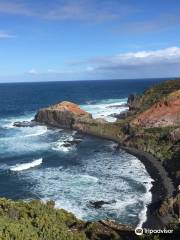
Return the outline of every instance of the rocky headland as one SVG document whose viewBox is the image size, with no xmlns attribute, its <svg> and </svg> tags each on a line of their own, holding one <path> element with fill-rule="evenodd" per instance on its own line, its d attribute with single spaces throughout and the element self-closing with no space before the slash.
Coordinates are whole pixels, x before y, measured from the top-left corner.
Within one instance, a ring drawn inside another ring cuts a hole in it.
<svg viewBox="0 0 180 240">
<path fill-rule="evenodd" d="M 165 228 L 174 229 L 175 234 L 173 239 L 178 239 L 179 221 L 180 197 L 179 193 L 180 177 L 180 79 L 177 79 L 164 82 L 151 88 L 140 95 L 130 95 L 128 101 L 129 111 L 119 115 L 119 119 L 113 123 L 108 122 L 103 119 L 94 119 L 90 113 L 84 111 L 76 104 L 69 102 L 63 102 L 41 109 L 38 111 L 32 124 L 38 123 L 53 127 L 64 128 L 76 130 L 84 134 L 89 134 L 112 140 L 118 143 L 120 148 L 122 148 L 138 157 L 143 162 L 154 181 L 152 190 L 153 198 L 147 213 L 148 218 L 146 223 L 144 223 L 144 227 L 155 228 Z M 44 227 L 46 234 L 57 234 L 56 237 L 49 237 L 49 239 L 133 239 L 140 239 L 134 233 L 133 227 L 118 224 L 113 221 L 85 222 L 76 219 L 73 215 L 62 210 L 57 210 L 53 209 L 52 203 L 43 204 L 39 202 L 25 203 L 16 203 L 5 200 L 0 200 L 0 213 L 6 220 L 11 222 L 15 221 L 19 224 L 23 221 L 22 216 L 28 216 L 31 220 L 25 218 L 28 223 L 34 223 L 27 226 L 37 233 L 37 229 Z M 61 235 L 58 227 L 54 221 L 55 215 L 57 222 L 61 221 L 63 236 L 59 237 Z M 55 232 L 48 233 L 54 223 Z M 142 239 L 154 239 L 153 236 L 146 236 Z M 162 239 L 169 239 L 164 234 Z M 43 214 L 39 209 L 44 209 Z M 18 122 L 17 126 L 22 125 Z M 50 208 L 53 216 L 50 214 Z M 23 226 L 18 225 L 20 229 Z M 42 237 L 36 239 L 44 239 Z M 36 208 L 36 213 L 33 212 Z"/>
<path fill-rule="evenodd" d="M 165 210 L 166 214 L 162 214 L 163 205 L 165 200 L 167 206 L 167 199 L 173 197 L 180 183 L 180 99 L 180 79 L 166 81 L 147 90 L 141 95 L 130 95 L 128 101 L 129 110 L 113 124 L 102 119 L 93 119 L 92 115 L 79 108 L 79 106 L 69 102 L 64 102 L 39 110 L 35 117 L 35 121 L 56 127 L 67 128 L 77 130 L 85 134 L 89 134 L 116 141 L 119 145 L 121 147 L 137 156 L 142 160 L 150 174 L 155 180 L 152 192 L 154 192 L 154 200 L 150 207 L 151 215 L 155 213 L 161 220 L 161 224 L 167 224 L 177 218 L 177 215 L 172 216 L 172 214 Z M 159 212 L 158 208 L 162 209 Z"/>
</svg>

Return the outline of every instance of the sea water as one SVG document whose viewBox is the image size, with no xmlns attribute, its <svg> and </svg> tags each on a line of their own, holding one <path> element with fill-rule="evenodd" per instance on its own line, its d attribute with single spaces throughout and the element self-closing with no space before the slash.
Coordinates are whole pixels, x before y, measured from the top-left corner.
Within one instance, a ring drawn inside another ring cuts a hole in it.
<svg viewBox="0 0 180 240">
<path fill-rule="evenodd" d="M 139 80 L 85 81 L 35 83 L 24 83 L 0 84 L 0 196 L 15 199 L 22 199 L 26 200 L 35 199 L 40 199 L 45 201 L 50 199 L 55 201 L 56 207 L 65 209 L 73 213 L 80 218 L 86 220 L 113 219 L 121 223 L 141 226 L 146 219 L 146 212 L 147 206 L 151 201 L 152 196 L 150 190 L 152 186 L 152 180 L 141 161 L 134 156 L 122 150 L 117 150 L 115 143 L 111 141 L 100 139 L 96 137 L 81 135 L 75 131 L 52 128 L 41 126 L 18 128 L 13 126 L 14 121 L 28 121 L 32 119 L 39 108 L 65 100 L 72 101 L 80 105 L 83 109 L 92 113 L 94 118 L 103 118 L 111 122 L 117 121 L 114 114 L 118 114 L 126 110 L 126 106 L 128 95 L 132 93 L 136 94 L 141 93 L 148 87 L 159 81 L 159 79 Z M 91 203 L 103 200 L 110 204 L 105 204 L 100 208 L 94 208 Z M 80 139 L 79 143 L 66 146 L 66 141 L 72 141 L 75 139 Z"/>
</svg>

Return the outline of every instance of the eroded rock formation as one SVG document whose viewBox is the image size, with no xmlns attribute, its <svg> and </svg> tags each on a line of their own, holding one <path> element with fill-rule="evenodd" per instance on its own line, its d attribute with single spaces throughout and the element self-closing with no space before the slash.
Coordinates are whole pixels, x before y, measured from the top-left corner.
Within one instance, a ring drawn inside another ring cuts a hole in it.
<svg viewBox="0 0 180 240">
<path fill-rule="evenodd" d="M 164 99 L 156 103 L 151 107 L 147 110 L 138 115 L 133 121 L 134 124 L 139 125 L 143 127 L 149 128 L 154 127 L 161 127 L 172 126 L 180 124 L 180 90 L 175 92 L 174 92 Z"/>
<path fill-rule="evenodd" d="M 42 109 L 39 110 L 35 117 L 35 121 L 43 123 L 56 127 L 64 128 L 68 128 L 72 129 L 75 122 L 79 120 L 88 120 L 92 119 L 92 115 L 83 110 L 76 104 L 66 101 L 59 103 L 46 108 Z"/>
</svg>

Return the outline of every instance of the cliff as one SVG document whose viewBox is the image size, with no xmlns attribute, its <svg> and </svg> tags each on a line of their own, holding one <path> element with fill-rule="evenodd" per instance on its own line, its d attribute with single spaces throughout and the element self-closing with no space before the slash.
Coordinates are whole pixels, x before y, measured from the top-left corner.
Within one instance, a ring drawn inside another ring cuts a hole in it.
<svg viewBox="0 0 180 240">
<path fill-rule="evenodd" d="M 157 102 L 150 107 L 146 110 L 138 115 L 132 122 L 136 125 L 147 128 L 160 127 L 172 126 L 176 126 L 180 125 L 180 90 L 173 92 L 168 95 L 161 100 Z"/>
<path fill-rule="evenodd" d="M 88 113 L 83 110 L 76 104 L 68 102 L 64 102 L 39 110 L 35 117 L 35 121 L 56 127 L 75 129 L 81 132 L 98 136 L 116 141 L 122 146 L 130 147 L 149 153 L 161 161 L 174 181 L 176 185 L 180 185 L 180 163 L 179 159 L 180 153 L 180 79 L 175 80 L 166 81 L 145 91 L 141 96 L 130 96 L 128 101 L 129 107 L 129 111 L 126 118 L 119 120 L 114 123 L 107 122 L 102 119 L 93 119 L 91 114 Z"/>
<path fill-rule="evenodd" d="M 76 120 L 85 119 L 92 119 L 92 118 L 91 114 L 88 113 L 81 109 L 80 108 L 78 105 L 67 101 L 64 101 L 64 102 L 56 104 L 47 108 L 46 108 L 39 110 L 35 117 L 35 121 L 40 122 L 42 122 L 55 127 L 68 128 L 73 128 L 73 125 Z"/>
<path fill-rule="evenodd" d="M 131 95 L 128 100 L 129 110 L 123 119 L 118 120 L 114 123 L 107 122 L 102 119 L 93 119 L 90 114 L 80 109 L 78 105 L 68 102 L 64 102 L 39 110 L 34 119 L 39 122 L 56 127 L 75 129 L 83 133 L 90 134 L 113 140 L 119 143 L 121 147 L 128 149 L 134 149 L 144 154 L 148 154 L 156 158 L 149 163 L 154 165 L 157 168 L 160 175 L 160 181 L 164 182 L 165 194 L 161 196 L 158 196 L 158 201 L 162 201 L 161 210 L 156 212 L 162 212 L 163 206 L 167 207 L 167 200 L 165 205 L 163 202 L 165 197 L 171 197 L 173 188 L 168 185 L 172 185 L 171 180 L 167 177 L 167 172 L 173 181 L 176 188 L 180 185 L 180 79 L 175 80 L 166 81 L 149 89 L 139 96 Z M 146 159 L 143 164 L 148 164 L 148 160 Z M 177 215 L 176 214 L 172 217 L 176 219 Z M 163 181 L 165 177 L 169 181 Z M 167 215 L 168 210 L 163 213 Z"/>
</svg>

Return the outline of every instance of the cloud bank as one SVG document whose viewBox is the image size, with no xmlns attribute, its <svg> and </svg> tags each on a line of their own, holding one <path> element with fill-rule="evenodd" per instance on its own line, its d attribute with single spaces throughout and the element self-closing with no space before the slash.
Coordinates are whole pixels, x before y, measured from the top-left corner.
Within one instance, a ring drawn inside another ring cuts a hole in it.
<svg viewBox="0 0 180 240">
<path fill-rule="evenodd" d="M 180 63 L 180 48 L 178 47 L 169 47 L 171 48 L 159 49 L 161 50 L 147 51 L 143 51 L 131 52 L 120 54 L 115 55 L 117 56 L 107 57 L 101 57 L 87 60 L 83 62 L 82 60 L 81 64 L 90 64 L 92 68 L 97 70 L 100 69 L 106 69 L 115 68 L 120 67 L 118 68 L 130 67 L 147 65 L 158 64 L 176 63 Z"/>
<path fill-rule="evenodd" d="M 133 7 L 128 5 L 122 5 L 121 8 L 115 8 L 116 4 L 116 0 L 112 3 L 109 1 L 103 1 L 103 2 L 95 0 L 65 0 L 67 1 L 59 0 L 55 0 L 50 3 L 46 0 L 42 1 L 34 1 L 30 2 L 22 0 L 19 1 L 15 0 L 11 0 L 7 1 L 3 0 L 0 3 L 0 13 L 6 14 L 10 14 L 27 16 L 36 17 L 44 19 L 55 20 L 84 20 L 99 21 L 110 20 L 118 18 L 126 12 L 127 13 L 134 11 Z"/>
<path fill-rule="evenodd" d="M 100 57 L 96 57 L 92 59 L 87 59 L 81 62 L 77 61 L 72 62 L 67 65 L 66 70 L 58 69 L 49 69 L 42 71 L 36 70 L 34 68 L 27 72 L 32 77 L 37 80 L 42 78 L 48 80 L 72 80 L 105 79 L 110 79 L 115 78 L 119 79 L 126 78 L 140 78 L 163 77 L 175 77 L 180 76 L 180 47 L 171 47 L 163 49 L 144 51 L 129 52 L 125 53 L 118 54 L 114 56 Z"/>
</svg>

